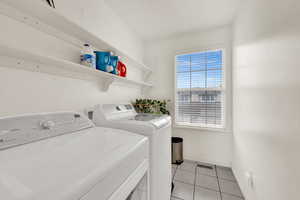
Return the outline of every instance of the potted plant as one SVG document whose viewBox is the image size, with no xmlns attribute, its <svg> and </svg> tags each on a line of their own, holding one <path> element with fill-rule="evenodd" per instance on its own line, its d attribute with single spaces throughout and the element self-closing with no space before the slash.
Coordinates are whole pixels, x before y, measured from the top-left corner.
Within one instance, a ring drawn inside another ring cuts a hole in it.
<svg viewBox="0 0 300 200">
<path fill-rule="evenodd" d="M 167 109 L 167 102 L 166 100 L 148 99 L 136 99 L 134 103 L 133 101 L 133 107 L 134 105 L 135 109 L 138 113 L 143 113 L 160 114 L 165 114 L 170 115 L 170 113 Z"/>
</svg>

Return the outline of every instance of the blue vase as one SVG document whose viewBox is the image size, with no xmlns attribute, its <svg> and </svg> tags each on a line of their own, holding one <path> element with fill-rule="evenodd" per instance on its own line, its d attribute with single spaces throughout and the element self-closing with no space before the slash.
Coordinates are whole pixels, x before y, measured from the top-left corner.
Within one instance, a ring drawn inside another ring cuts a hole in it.
<svg viewBox="0 0 300 200">
<path fill-rule="evenodd" d="M 96 51 L 94 51 L 94 52 L 96 56 L 96 69 L 103 71 L 106 71 L 107 67 L 108 66 L 110 62 L 111 54 L 110 52 Z"/>
</svg>

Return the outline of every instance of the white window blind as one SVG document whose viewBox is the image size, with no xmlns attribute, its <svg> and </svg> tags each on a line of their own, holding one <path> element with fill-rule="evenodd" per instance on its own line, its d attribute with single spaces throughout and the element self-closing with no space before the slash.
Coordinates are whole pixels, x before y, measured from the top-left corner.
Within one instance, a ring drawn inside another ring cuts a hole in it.
<svg viewBox="0 0 300 200">
<path fill-rule="evenodd" d="M 206 128 L 224 128 L 225 121 L 224 118 L 224 99 L 225 94 L 224 81 L 224 77 L 223 50 L 211 50 L 207 51 L 181 55 L 176 55 L 176 88 L 175 111 L 175 122 L 177 125 L 190 126 L 196 126 Z"/>
</svg>

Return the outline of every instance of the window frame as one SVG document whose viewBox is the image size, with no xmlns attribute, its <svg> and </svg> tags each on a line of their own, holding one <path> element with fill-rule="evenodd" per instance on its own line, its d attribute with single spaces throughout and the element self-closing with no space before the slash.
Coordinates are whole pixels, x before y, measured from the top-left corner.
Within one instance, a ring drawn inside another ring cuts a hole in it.
<svg viewBox="0 0 300 200">
<path fill-rule="evenodd" d="M 214 48 L 205 48 L 197 50 L 181 52 L 176 52 L 174 56 L 174 87 L 173 106 L 174 110 L 173 127 L 176 128 L 186 128 L 191 129 L 202 130 L 218 132 L 231 132 L 228 128 L 228 110 L 227 97 L 228 93 L 227 80 L 227 62 L 226 58 L 227 54 L 226 49 L 225 47 L 218 47 Z M 223 83 L 222 88 L 219 90 L 222 91 L 224 96 L 223 99 L 224 99 L 223 106 L 224 106 L 223 111 L 223 127 L 221 128 L 207 127 L 203 127 L 198 125 L 178 123 L 176 122 L 177 94 L 177 64 L 176 57 L 182 55 L 187 55 L 197 53 L 212 51 L 217 51 L 219 50 L 223 51 L 222 52 L 222 62 L 223 66 L 222 67 Z"/>
</svg>

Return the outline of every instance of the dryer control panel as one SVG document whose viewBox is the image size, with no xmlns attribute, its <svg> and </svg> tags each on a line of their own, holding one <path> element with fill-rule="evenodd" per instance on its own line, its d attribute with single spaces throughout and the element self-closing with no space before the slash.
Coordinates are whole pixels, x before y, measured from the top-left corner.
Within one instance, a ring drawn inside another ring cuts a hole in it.
<svg viewBox="0 0 300 200">
<path fill-rule="evenodd" d="M 81 130 L 89 128 L 94 127 L 94 125 L 91 121 L 81 114 L 69 112 L 61 112 L 59 113 L 55 113 L 39 114 L 19 116 L 14 117 L 0 118 L 0 150 L 28 143 L 61 135 L 75 132 Z"/>
<path fill-rule="evenodd" d="M 131 104 L 101 104 L 103 105 L 99 105 L 94 108 L 98 111 L 101 111 L 97 114 L 101 115 L 101 118 L 108 120 L 116 120 L 125 119 L 134 118 L 137 114 L 134 108 Z"/>
</svg>

